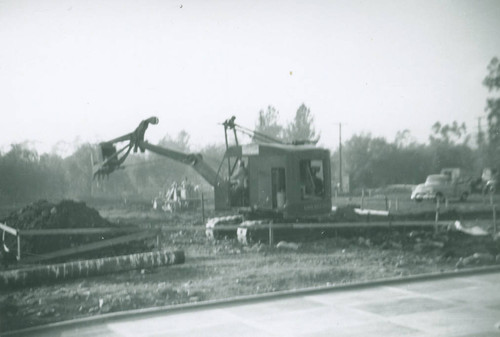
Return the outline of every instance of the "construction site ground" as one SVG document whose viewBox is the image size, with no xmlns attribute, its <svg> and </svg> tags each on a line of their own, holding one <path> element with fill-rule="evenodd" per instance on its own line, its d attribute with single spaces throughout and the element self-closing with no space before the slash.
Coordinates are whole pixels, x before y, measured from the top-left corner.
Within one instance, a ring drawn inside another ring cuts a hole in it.
<svg viewBox="0 0 500 337">
<path fill-rule="evenodd" d="M 500 244 L 489 237 L 474 237 L 458 232 L 450 232 L 445 229 L 435 233 L 433 228 L 425 230 L 396 230 L 387 228 L 341 232 L 335 235 L 293 244 L 271 245 L 257 243 L 246 246 L 240 244 L 234 239 L 214 241 L 208 241 L 205 236 L 201 212 L 181 213 L 167 213 L 150 210 L 150 204 L 109 204 L 88 202 L 88 205 L 97 208 L 101 216 L 117 225 L 136 225 L 146 228 L 161 227 L 160 248 L 185 250 L 186 260 L 184 264 L 145 270 L 137 270 L 26 288 L 10 289 L 0 289 L 0 333 L 48 323 L 127 310 L 197 302 L 311 287 L 341 284 L 445 271 L 500 263 Z M 465 204 L 451 204 L 447 206 L 467 219 L 467 212 L 482 211 L 484 221 L 492 206 L 477 197 Z M 404 208 L 396 211 L 411 214 L 412 220 L 420 212 L 434 210 L 433 203 L 417 204 L 415 214 Z M 185 226 L 185 230 L 168 231 L 168 226 Z M 482 221 L 484 229 L 492 231 L 492 222 Z M 338 200 L 339 204 L 359 201 L 358 200 Z M 213 212 L 206 211 L 205 217 L 214 216 Z M 427 219 L 432 212 L 421 216 Z M 468 219 L 471 224 L 475 224 L 475 219 Z M 381 199 L 382 204 L 388 205 L 386 200 Z M 397 207 L 405 205 L 402 200 Z"/>
</svg>

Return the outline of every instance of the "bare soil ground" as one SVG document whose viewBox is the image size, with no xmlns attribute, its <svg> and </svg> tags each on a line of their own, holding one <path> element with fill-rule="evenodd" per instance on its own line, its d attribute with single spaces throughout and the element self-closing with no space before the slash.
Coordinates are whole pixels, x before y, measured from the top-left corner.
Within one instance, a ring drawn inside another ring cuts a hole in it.
<svg viewBox="0 0 500 337">
<path fill-rule="evenodd" d="M 489 237 L 483 238 L 471 237 L 458 232 L 439 232 L 407 229 L 401 230 L 346 231 L 336 236 L 300 243 L 298 249 L 280 248 L 257 243 L 251 246 L 243 246 L 234 240 L 206 241 L 200 212 L 171 214 L 151 211 L 146 207 L 108 207 L 100 205 L 100 215 L 117 224 L 136 224 L 146 228 L 156 226 L 164 228 L 160 248 L 181 249 L 185 251 L 186 260 L 184 264 L 147 270 L 138 270 L 29 288 L 0 290 L 0 332 L 24 328 L 53 322 L 85 317 L 126 310 L 195 302 L 292 289 L 349 283 L 370 280 L 452 270 L 458 268 L 497 263 L 500 258 L 500 244 Z M 168 226 L 186 226 L 186 230 L 170 232 Z"/>
</svg>

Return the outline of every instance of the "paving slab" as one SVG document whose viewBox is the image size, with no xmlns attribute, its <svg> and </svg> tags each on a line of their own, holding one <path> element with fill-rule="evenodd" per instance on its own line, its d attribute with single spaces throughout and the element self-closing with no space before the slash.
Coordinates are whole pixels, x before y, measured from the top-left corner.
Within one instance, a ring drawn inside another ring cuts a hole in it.
<svg viewBox="0 0 500 337">
<path fill-rule="evenodd" d="M 68 324 L 24 332 L 22 336 L 58 336 L 63 337 L 86 336 L 98 337 L 105 336 L 118 337 L 127 336 L 150 337 L 195 336 L 283 336 L 292 337 L 315 336 L 347 336 L 351 337 L 372 336 L 408 336 L 415 337 L 438 336 L 478 337 L 495 336 L 500 337 L 500 272 L 473 275 L 406 283 L 381 285 L 356 289 L 323 291 L 319 293 L 305 293 L 247 303 L 229 303 L 220 305 L 166 311 L 129 317 L 112 317 L 104 321 L 89 321 L 84 324 Z"/>
</svg>

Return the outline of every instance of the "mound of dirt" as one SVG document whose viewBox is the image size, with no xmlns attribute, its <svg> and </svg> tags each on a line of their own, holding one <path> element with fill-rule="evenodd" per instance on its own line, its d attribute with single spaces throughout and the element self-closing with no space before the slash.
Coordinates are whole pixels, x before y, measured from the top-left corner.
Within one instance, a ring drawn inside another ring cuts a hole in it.
<svg viewBox="0 0 500 337">
<path fill-rule="evenodd" d="M 70 200 L 63 200 L 58 204 L 54 204 L 45 200 L 40 200 L 12 213 L 1 221 L 12 227 L 18 229 L 37 229 L 60 228 L 85 228 L 108 227 L 113 226 L 113 224 L 101 217 L 98 212 L 94 209 L 87 207 L 84 202 L 77 202 Z"/>
<path fill-rule="evenodd" d="M 0 221 L 18 230 L 41 229 L 39 230 L 54 228 L 64 229 L 79 228 L 89 228 L 116 227 L 116 225 L 101 217 L 96 209 L 90 208 L 83 202 L 78 202 L 70 200 L 65 200 L 57 204 L 52 203 L 45 200 L 40 200 L 12 213 Z M 122 235 L 122 233 L 111 233 L 113 234 L 71 235 L 58 235 L 26 236 L 22 237 L 21 249 L 23 256 L 28 257 L 82 245 Z M 130 245 L 124 246 L 108 248 L 104 250 L 100 250 L 98 255 L 107 255 L 140 251 L 145 249 L 142 244 L 138 247 L 137 243 L 131 243 Z M 16 250 L 16 238 L 10 235 L 4 235 L 5 239 L 2 239 L 4 245 L 12 252 Z M 96 256 L 96 251 L 90 254 L 86 252 L 85 257 Z"/>
</svg>

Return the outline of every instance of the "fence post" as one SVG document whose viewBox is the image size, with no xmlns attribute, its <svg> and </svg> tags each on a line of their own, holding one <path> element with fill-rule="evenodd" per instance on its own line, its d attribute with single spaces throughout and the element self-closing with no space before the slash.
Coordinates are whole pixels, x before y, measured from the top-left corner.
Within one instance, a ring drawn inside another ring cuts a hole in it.
<svg viewBox="0 0 500 337">
<path fill-rule="evenodd" d="M 389 202 L 386 194 L 385 196 L 385 202 L 386 210 L 389 211 L 390 205 L 390 200 Z"/>
<path fill-rule="evenodd" d="M 272 225 L 270 222 L 268 229 L 269 227 L 269 245 L 272 246 L 273 244 L 274 239 L 274 235 L 272 227 Z"/>
<path fill-rule="evenodd" d="M 437 232 L 438 228 L 439 215 L 440 207 L 440 200 L 439 196 L 436 200 L 436 206 L 435 223 L 435 232 Z"/>
<path fill-rule="evenodd" d="M 495 237 L 497 232 L 496 217 L 496 206 L 494 203 L 493 197 L 493 193 L 491 191 L 490 194 L 490 203 L 492 207 L 493 217 L 493 236 Z"/>
<path fill-rule="evenodd" d="M 361 209 L 364 209 L 364 193 L 365 195 L 364 191 L 364 187 L 362 190 L 361 201 Z"/>
<path fill-rule="evenodd" d="M 399 200 L 397 197 L 395 200 L 395 210 L 398 211 L 399 211 Z"/>
</svg>

